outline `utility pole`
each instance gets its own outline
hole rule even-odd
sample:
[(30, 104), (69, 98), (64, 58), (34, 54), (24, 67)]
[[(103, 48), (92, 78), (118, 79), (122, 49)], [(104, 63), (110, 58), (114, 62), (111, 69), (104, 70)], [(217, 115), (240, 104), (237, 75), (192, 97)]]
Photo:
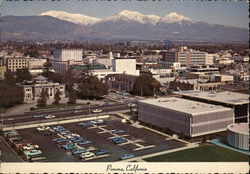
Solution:
[(88, 102), (87, 101), (89, 112), (89, 117), (90, 115), (90, 104), (92, 103)]

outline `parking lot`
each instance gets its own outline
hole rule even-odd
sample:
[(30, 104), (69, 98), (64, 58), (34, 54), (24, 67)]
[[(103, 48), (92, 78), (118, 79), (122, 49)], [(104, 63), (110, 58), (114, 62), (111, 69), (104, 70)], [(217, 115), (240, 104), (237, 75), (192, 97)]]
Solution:
[[(140, 156), (153, 153), (185, 146), (185, 144), (172, 140), (167, 140), (166, 137), (154, 133), (142, 128), (138, 128), (128, 123), (122, 123), (121, 119), (113, 116), (109, 118), (100, 123), (93, 123), (88, 124), (85, 122), (72, 123), (60, 125), (50, 126), (41, 130), (34, 128), (18, 130), (18, 131), (23, 138), (35, 144), (38, 144), (45, 157), (45, 161), (58, 162), (75, 162), (86, 161), (107, 162), (118, 161), (121, 155), (128, 154), (132, 154), (135, 156)], [(75, 149), (86, 151), (91, 155), (82, 158), (78, 155), (72, 154)]]

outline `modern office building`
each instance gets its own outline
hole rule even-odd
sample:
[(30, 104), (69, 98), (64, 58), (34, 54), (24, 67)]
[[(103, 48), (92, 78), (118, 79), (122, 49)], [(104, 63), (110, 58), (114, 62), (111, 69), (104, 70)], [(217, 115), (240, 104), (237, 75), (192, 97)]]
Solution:
[(169, 129), (173, 131), (178, 133), (183, 134), (189, 137), (195, 137), (215, 133), (227, 130), (227, 125), (234, 123), (233, 113), (233, 109), (221, 106), (215, 105), (179, 98), (173, 97), (168, 98), (164, 98), (141, 100), (138, 103), (138, 117), (139, 121), (164, 129)]
[(249, 148), (249, 127), (248, 123), (239, 123), (235, 124), (232, 124), (228, 126), (227, 131), (227, 140), (228, 144), (239, 149), (247, 150), (248, 152)]
[(15, 72), (18, 69), (28, 68), (29, 66), (29, 60), (28, 58), (20, 57), (10, 57), (12, 58), (7, 58), (6, 63), (7, 61), (7, 69)]
[(192, 50), (187, 50), (178, 52), (178, 60), (181, 64), (182, 65), (186, 66), (201, 65), (205, 65), (206, 55), (206, 53), (204, 52), (202, 52), (194, 50), (190, 49)]
[(54, 60), (59, 61), (67, 61), (71, 60), (76, 61), (82, 61), (83, 58), (82, 49), (55, 49), (53, 52), (53, 56)]
[(211, 57), (206, 58), (206, 52), (202, 52), (197, 50), (189, 49), (185, 46), (182, 46), (178, 49), (172, 49), (168, 51), (163, 52), (163, 56), (162, 57), (161, 62), (167, 62), (167, 66), (168, 64), (172, 64), (175, 62), (180, 62), (181, 65), (184, 66), (200, 65), (211, 64)]
[(249, 122), (249, 95), (245, 94), (238, 93), (226, 91), (217, 92), (213, 91), (212, 92), (207, 91), (187, 90), (189, 91), (185, 91), (173, 92), (173, 93), (181, 95), (183, 98), (188, 99), (191, 101), (193, 100), (212, 104), (220, 105), (225, 107), (232, 108), (234, 111), (234, 122), (236, 123), (245, 122)]

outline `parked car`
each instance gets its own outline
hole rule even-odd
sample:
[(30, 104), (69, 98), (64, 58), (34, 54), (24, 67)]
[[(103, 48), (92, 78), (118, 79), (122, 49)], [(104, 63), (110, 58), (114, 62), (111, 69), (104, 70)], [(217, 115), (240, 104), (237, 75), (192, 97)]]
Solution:
[(55, 115), (48, 115), (44, 117), (47, 119), (55, 118)]
[(132, 154), (125, 154), (123, 155), (122, 155), (118, 158), (121, 160), (123, 160), (133, 158), (136, 156)]
[(10, 131), (4, 132), (4, 136), (9, 137), (19, 136), (19, 134), (16, 130), (12, 130)]
[(75, 144), (71, 143), (61, 146), (66, 150), (72, 150), (77, 148), (77, 146)]
[(103, 124), (104, 121), (101, 119), (97, 120), (94, 120), (90, 121), (90, 123), (95, 124)]
[(100, 155), (109, 154), (111, 152), (105, 149), (101, 149), (94, 154), (96, 155)]
[(15, 138), (11, 138), (9, 139), (12, 143), (17, 144), (21, 143), (19, 142), (24, 142), (24, 141), (21, 137), (17, 137)]
[(90, 122), (82, 122), (84, 123), (79, 123), (79, 125), (83, 127), (87, 127), (92, 126), (92, 123)]
[(99, 113), (103, 111), (99, 109), (98, 109), (96, 109), (91, 112), (95, 113)]
[(95, 154), (91, 152), (86, 152), (84, 153), (83, 153), (79, 155), (81, 159), (82, 158), (86, 158), (93, 157)]
[(120, 137), (116, 137), (112, 139), (113, 143), (118, 144), (123, 143), (128, 141), (128, 139)]
[(38, 114), (33, 116), (35, 118), (43, 118), (45, 116), (42, 114)]
[(124, 133), (125, 133), (125, 131), (120, 129), (118, 129), (110, 131), (115, 134)]
[(24, 154), (28, 156), (28, 157), (32, 157), (33, 156), (42, 154), (42, 151), (40, 150), (35, 150), (37, 149), (34, 150), (24, 151)]
[(77, 149), (72, 151), (71, 154), (73, 155), (77, 155), (87, 152), (87, 150), (83, 149), (81, 149), (77, 148)]
[(64, 138), (58, 140), (54, 141), (57, 143), (55, 144), (60, 144), (67, 143), (69, 141), (66, 139), (62, 139)]
[(92, 144), (92, 142), (88, 140), (84, 140), (76, 143), (79, 145), (87, 145)]
[(25, 144), (22, 148), (23, 151), (29, 150), (38, 149), (39, 147), (39, 146), (35, 144), (36, 145), (30, 144)]

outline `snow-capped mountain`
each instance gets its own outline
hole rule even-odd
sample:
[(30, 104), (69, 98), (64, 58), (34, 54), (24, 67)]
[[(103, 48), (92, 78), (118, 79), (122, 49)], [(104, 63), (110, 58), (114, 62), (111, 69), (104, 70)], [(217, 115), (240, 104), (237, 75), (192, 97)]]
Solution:
[(170, 13), (163, 17), (159, 20), (159, 23), (178, 23), (187, 22), (191, 22), (193, 21), (189, 18), (174, 12), (173, 12), (171, 13)]
[(115, 15), (107, 18), (102, 21), (110, 21), (114, 22), (121, 21), (125, 21), (129, 22), (130, 21), (137, 22), (143, 24), (156, 24), (161, 18), (161, 17), (154, 15), (144, 15), (140, 13), (135, 11), (123, 10)]
[(92, 17), (81, 14), (68, 13), (68, 12), (63, 11), (59, 11), (51, 10), (53, 11), (48, 11), (40, 14), (37, 16), (50, 16), (66, 21), (81, 25), (92, 25), (97, 22), (101, 21), (101, 19), (99, 18)]
[(244, 41), (244, 42), (248, 41), (249, 35), (248, 29), (216, 24), (210, 24), (203, 22), (195, 22), (191, 19), (180, 14), (174, 13), (170, 13), (163, 17), (152, 15), (146, 15), (133, 11), (124, 10), (112, 16), (104, 19), (95, 18), (80, 14), (72, 14), (61, 11), (48, 11), (36, 16), (5, 16), (1, 17), (2, 23), (2, 39), (39, 40), (63, 40), (67, 39), (72, 40), (99, 39), (111, 40), (115, 39), (118, 40), (131, 39), (162, 40), (166, 39), (171, 40), (198, 41), (216, 41), (221, 42)]

